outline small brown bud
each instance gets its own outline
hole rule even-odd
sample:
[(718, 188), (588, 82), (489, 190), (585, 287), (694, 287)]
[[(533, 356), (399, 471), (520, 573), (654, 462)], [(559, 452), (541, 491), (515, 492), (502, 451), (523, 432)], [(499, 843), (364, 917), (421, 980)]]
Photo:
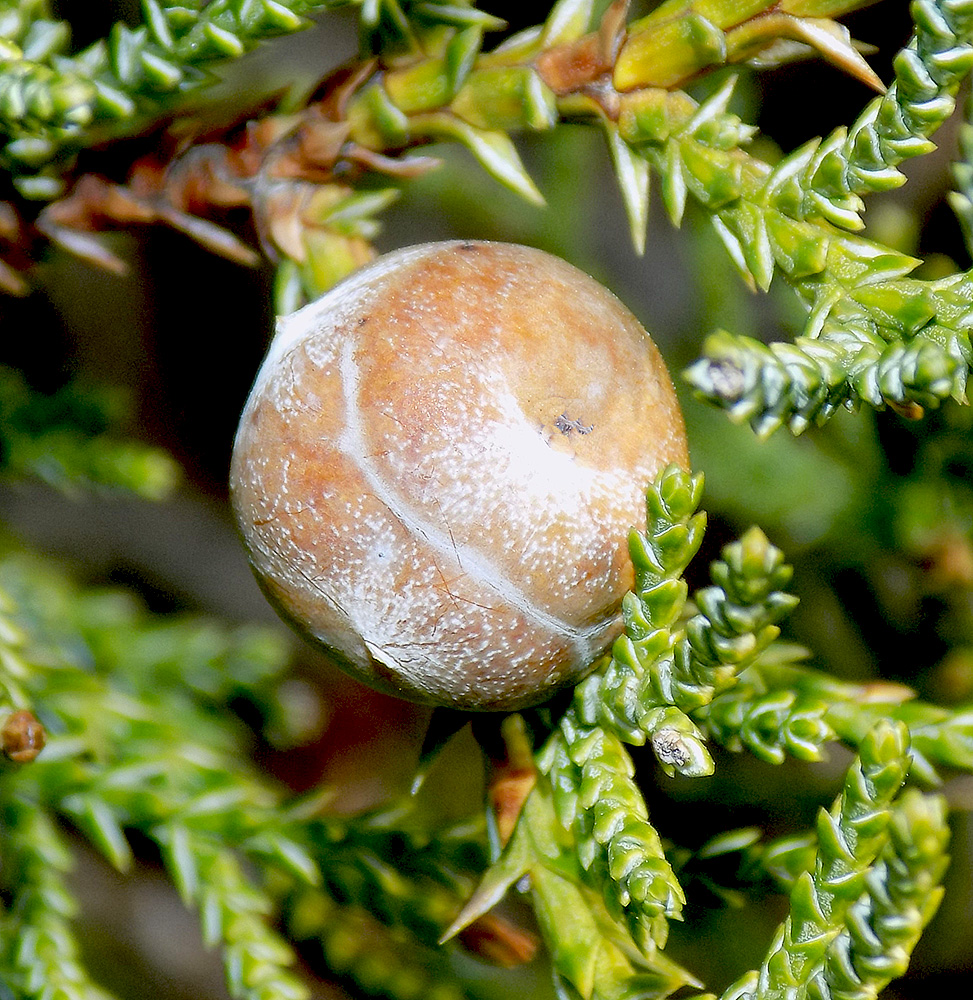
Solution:
[(924, 417), (925, 411), (923, 407), (914, 401), (905, 401), (901, 402), (893, 400), (886, 400), (889, 407), (891, 409), (901, 417), (909, 421), (916, 421), (920, 420)]
[(0, 731), (3, 753), (10, 759), (18, 763), (30, 763), (38, 756), (46, 742), (46, 731), (39, 721), (30, 710), (21, 709), (14, 712), (9, 716)]
[(488, 913), (481, 916), (458, 934), (458, 938), (466, 950), (495, 965), (505, 968), (511, 968), (530, 962), (536, 953), (538, 945), (536, 937), (528, 931), (493, 913)]

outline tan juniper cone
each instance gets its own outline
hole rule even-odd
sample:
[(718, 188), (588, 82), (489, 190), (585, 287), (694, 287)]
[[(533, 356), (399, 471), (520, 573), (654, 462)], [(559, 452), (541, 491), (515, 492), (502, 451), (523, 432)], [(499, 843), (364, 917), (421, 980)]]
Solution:
[(304, 309), (282, 319), (242, 416), (230, 474), (233, 503), (257, 577), (277, 609), (304, 634), (330, 648), (345, 668), (363, 681), (413, 700), (471, 710), (513, 709), (541, 702), (566, 683), (576, 682), (621, 630), (620, 600), (634, 581), (626, 543), (630, 529), (645, 524), (644, 488), (670, 461), (688, 467), (684, 422), (663, 360), (639, 322), (608, 290), (561, 259), (528, 247), (482, 242), (450, 242), (417, 246), (381, 257)]

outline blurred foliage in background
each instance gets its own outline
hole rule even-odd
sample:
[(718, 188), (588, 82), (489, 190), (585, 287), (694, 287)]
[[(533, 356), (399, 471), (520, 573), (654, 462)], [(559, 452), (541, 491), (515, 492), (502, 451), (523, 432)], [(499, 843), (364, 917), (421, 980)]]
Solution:
[[(685, 997), (928, 997), (968, 988), (973, 958), (968, 918), (973, 892), (973, 437), (965, 394), (973, 319), (973, 128), (955, 109), (973, 64), (971, 0), (782, 0), (672, 0), (635, 4), (561, 0), (555, 7), (431, 0), (0, 1), (0, 731), (0, 999), (292, 997)], [(429, 712), (355, 687), (282, 631), (256, 591), (226, 514), (225, 477), (234, 424), (272, 329), (272, 316), (320, 293), (380, 250), (447, 236), (522, 241), (562, 255), (610, 286), (652, 331), (680, 385), (698, 480), (672, 469), (648, 488), (648, 530), (632, 543), (638, 584), (625, 603), (626, 635), (576, 692), (520, 717), (433, 720), (427, 746), (458, 732), (438, 754), (421, 754)], [(508, 754), (534, 782), (520, 818), (485, 810), (484, 761)]]

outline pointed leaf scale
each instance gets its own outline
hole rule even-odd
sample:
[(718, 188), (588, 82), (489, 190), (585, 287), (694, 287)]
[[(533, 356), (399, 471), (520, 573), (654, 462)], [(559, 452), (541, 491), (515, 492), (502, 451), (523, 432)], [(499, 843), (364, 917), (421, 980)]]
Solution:
[(744, 249), (740, 239), (723, 220), (720, 215), (711, 216), (711, 221), (734, 264), (752, 291), (756, 289), (754, 277), (749, 267)]
[(199, 891), (199, 876), (196, 858), (191, 846), (188, 830), (181, 824), (171, 824), (157, 832), (158, 840), (162, 844), (167, 868), (184, 904), (190, 906)]
[(659, 167), (662, 182), (661, 187), (664, 204), (673, 226), (679, 227), (684, 213), (687, 195), (687, 188), (680, 148), (677, 141), (670, 141), (667, 145)]
[(500, 857), (485, 873), (473, 894), (441, 937), (440, 943), (447, 941), (495, 906), (511, 886), (521, 878), (530, 869), (534, 859), (529, 834), (525, 823), (519, 821), (514, 833)]
[(644, 254), (648, 219), (650, 170), (648, 161), (636, 153), (621, 137), (616, 126), (610, 125), (605, 129), (618, 183), (624, 202), (632, 239), (636, 252), (640, 256)]
[(550, 12), (544, 24), (542, 36), (542, 48), (547, 49), (575, 41), (584, 34), (590, 23), (594, 6), (593, 0), (558, 0)]
[(545, 204), (543, 197), (524, 167), (514, 144), (506, 133), (499, 131), (489, 131), (476, 128), (448, 113), (432, 113), (413, 116), (411, 120), (413, 134), (444, 135), (458, 140), (469, 149), (487, 171), (504, 185), (535, 205), (541, 206)]
[(460, 31), (447, 45), (444, 59), (450, 94), (455, 95), (463, 84), (473, 66), (482, 45), (483, 28), (473, 26)]
[(532, 875), (533, 893), (538, 919), (547, 932), (546, 936), (552, 943), (552, 958), (559, 973), (568, 980), (583, 1000), (589, 1000), (593, 995), (600, 949), (597, 945), (601, 933), (579, 888), (571, 881), (540, 864)]

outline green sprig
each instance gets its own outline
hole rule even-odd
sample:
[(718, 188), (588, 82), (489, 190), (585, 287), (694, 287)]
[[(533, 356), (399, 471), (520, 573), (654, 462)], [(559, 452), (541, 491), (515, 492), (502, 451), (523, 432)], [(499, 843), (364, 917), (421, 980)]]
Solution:
[(830, 949), (844, 928), (846, 914), (863, 892), (867, 871), (887, 843), (890, 809), (908, 771), (908, 731), (904, 725), (884, 722), (875, 727), (861, 745), (858, 758), (846, 776), (843, 791), (830, 810), (822, 810), (818, 819), (818, 851), (814, 872), (800, 876), (791, 894), (791, 913), (781, 926), (761, 968), (746, 975), (723, 994), (723, 1000), (773, 1000), (793, 995), (793, 991), (807, 988), (823, 969)]
[(800, 218), (822, 217), (840, 227), (858, 230), (864, 225), (858, 215), (864, 207), (860, 196), (896, 188), (907, 178), (896, 168), (907, 159), (931, 152), (935, 147), (929, 138), (954, 111), (956, 91), (973, 66), (973, 5), (966, 0), (916, 0), (909, 6), (916, 27), (912, 39), (893, 61), (895, 79), (882, 97), (873, 100), (849, 129), (839, 129), (823, 140), (815, 140), (780, 161), (768, 177), (764, 188), (768, 203)]
[(693, 597), (700, 611), (687, 622), (685, 639), (676, 645), (674, 677), (665, 685), (667, 693), (678, 706), (689, 711), (710, 701), (715, 693), (732, 685), (739, 671), (756, 658), (780, 633), (776, 624), (797, 605), (798, 599), (782, 590), (791, 579), (792, 568), (784, 562), (783, 553), (772, 545), (760, 529), (755, 527), (748, 530), (739, 540), (724, 547), (721, 560), (714, 562), (710, 570), (714, 585), (697, 592)]
[(846, 927), (831, 944), (824, 967), (807, 994), (822, 1000), (873, 1000), (891, 980), (905, 974), (914, 947), (939, 906), (944, 890), (940, 883), (948, 863), (947, 847), (949, 839), (945, 802), (940, 796), (926, 797), (911, 788), (893, 805), (889, 833), (889, 842), (878, 861), (865, 876), (866, 892), (850, 907)]
[(647, 671), (665, 657), (671, 658), (676, 637), (671, 629), (684, 607), (687, 587), (681, 575), (703, 539), (704, 517), (695, 513), (702, 487), (702, 477), (692, 477), (674, 467), (667, 468), (647, 491), (647, 531), (630, 535), (629, 548), (635, 570), (635, 588), (623, 601), (624, 634), (614, 643), (611, 658), (576, 689), (573, 709), (581, 726), (600, 727), (617, 734), (623, 741), (641, 746), (649, 739), (658, 753), (661, 746), (667, 767), (675, 766), (683, 773), (708, 773), (712, 766), (696, 728), (680, 708), (652, 694), (653, 678)]
[(38, 9), (27, 6), (35, 39), (40, 33), (37, 25), (48, 25), (45, 45), (27, 46), (21, 53), (9, 52), (6, 65), (0, 64), (0, 133), (10, 137), (0, 157), (10, 169), (23, 174), (18, 184), (26, 197), (54, 197), (59, 191), (56, 174), (33, 172), (67, 151), (90, 142), (98, 131), (159, 113), (186, 93), (212, 81), (206, 70), (210, 64), (241, 56), (263, 40), (307, 27), (306, 13), (338, 5), (336, 0), (316, 4), (299, 0), (213, 0), (207, 3), (178, 3), (171, 0), (142, 0), (144, 23), (136, 28), (117, 23), (107, 38), (74, 55), (67, 54), (70, 36), (65, 23), (34, 20)]
[(794, 343), (765, 346), (756, 341), (720, 334), (705, 343), (703, 357), (686, 375), (699, 394), (765, 435), (785, 423), (798, 433), (812, 422), (823, 423), (838, 406), (933, 406), (949, 396), (962, 400), (973, 354), (969, 340), (973, 275), (957, 275), (934, 283), (907, 278), (917, 261), (845, 232), (860, 228), (861, 193), (900, 182), (895, 164), (933, 148), (928, 138), (952, 108), (959, 83), (973, 62), (973, 4), (929, 1), (913, 5), (918, 24), (913, 44), (897, 59), (897, 80), (886, 96), (871, 105), (847, 135), (841, 130), (790, 155), (773, 169), (742, 151), (749, 135), (727, 111), (731, 83), (698, 107), (682, 95), (635, 94), (624, 103), (619, 119), (620, 135), (652, 163), (662, 179), (663, 200), (675, 224), (681, 220), (687, 197), (693, 196), (707, 212), (738, 269), (752, 286), (766, 290), (779, 268), (810, 309), (805, 334)]
[(963, 394), (968, 369), (966, 337), (955, 354), (927, 336), (917, 336), (907, 343), (896, 339), (890, 343), (866, 328), (851, 330), (833, 325), (818, 338), (798, 337), (793, 343), (777, 342), (766, 346), (752, 338), (736, 336), (723, 331), (710, 335), (703, 344), (704, 356), (685, 373), (689, 381), (701, 396), (720, 405), (735, 422), (749, 421), (757, 435), (766, 437), (785, 423), (794, 434), (801, 434), (809, 425), (822, 425), (841, 407), (854, 409), (863, 401), (880, 410), (890, 404), (936, 406), (946, 398)]
[(933, 786), (943, 781), (939, 770), (954, 768), (965, 770), (973, 769), (973, 713), (967, 709), (952, 710), (918, 701), (907, 701), (889, 704), (878, 702), (867, 704), (855, 704), (853, 691), (845, 691), (845, 697), (836, 700), (829, 706), (827, 718), (840, 738), (854, 745), (861, 740), (864, 729), (877, 719), (883, 717), (900, 720), (909, 726), (912, 738), (913, 773)]
[(664, 770), (691, 775), (709, 773), (713, 765), (699, 732), (687, 713), (708, 703), (717, 691), (733, 686), (737, 672), (758, 656), (780, 632), (774, 623), (796, 604), (795, 599), (781, 590), (792, 574), (781, 553), (757, 530), (751, 530), (738, 542), (728, 545), (711, 570), (715, 585), (696, 594), (700, 611), (681, 630), (677, 625), (687, 592), (681, 574), (700, 543), (704, 523), (695, 510), (702, 482), (670, 466), (647, 491), (647, 529), (632, 535), (630, 545), (637, 582), (623, 604), (625, 634), (616, 641), (610, 661), (581, 685), (559, 728), (537, 759), (541, 769), (548, 777), (560, 822), (573, 832), (580, 865), (594, 885), (601, 887), (609, 912), (628, 921), (630, 933), (645, 953), (666, 940), (666, 918), (678, 917), (685, 899), (632, 777), (633, 767), (621, 741), (642, 745), (648, 739)]
[(258, 890), (244, 874), (238, 855), (210, 838), (179, 824), (170, 824), (153, 832), (163, 848), (163, 857), (185, 903), (199, 910), (204, 944), (221, 948), (230, 996), (242, 1000), (305, 1000), (309, 995), (308, 986), (288, 969), (295, 957), (292, 949), (279, 934), (267, 924), (273, 904), (266, 893)]
[(691, 513), (701, 481), (682, 479), (679, 497), (684, 506), (676, 508), (659, 502), (668, 484), (678, 475), (669, 469), (648, 493), (649, 526), (645, 535), (635, 534), (629, 543), (636, 571), (636, 589), (622, 602), (626, 633), (615, 642), (610, 660), (578, 688), (573, 709), (579, 727), (601, 727), (617, 733), (621, 739), (639, 746), (648, 739), (666, 771), (687, 774), (707, 773), (713, 768), (699, 731), (688, 714), (708, 704), (717, 693), (733, 686), (737, 677), (780, 633), (776, 623), (796, 605), (796, 599), (782, 590), (792, 574), (783, 557), (757, 528), (724, 549), (723, 558), (712, 566), (713, 585), (695, 595), (699, 610), (682, 628), (674, 628), (685, 601), (685, 587), (680, 574), (701, 540), (703, 519)]
[(588, 886), (571, 834), (557, 821), (551, 784), (542, 776), (525, 804), (513, 836), (500, 860), (491, 868), (461, 918), (464, 923), (490, 905), (510, 885), (528, 874), (535, 911), (546, 941), (550, 943), (556, 983), (560, 994), (590, 1000), (643, 996), (661, 1000), (682, 987), (701, 985), (689, 972), (667, 957), (651, 940), (643, 942), (649, 947), (641, 949), (631, 937), (630, 926), (618, 920), (616, 900), (606, 905), (606, 895)]
[(649, 821), (644, 799), (634, 779), (634, 767), (623, 745), (615, 735), (600, 728), (575, 727), (570, 714), (562, 721), (561, 732), (551, 739), (538, 760), (551, 785), (553, 801), (562, 825), (574, 833), (578, 861), (589, 882), (602, 891), (608, 911), (616, 920), (625, 920), (635, 942), (647, 955), (665, 944), (668, 918), (678, 918), (686, 898), (665, 855), (660, 837)]
[(811, 761), (823, 759), (825, 745), (837, 736), (827, 719), (828, 706), (823, 701), (801, 697), (793, 692), (784, 690), (768, 693), (759, 693), (744, 683), (729, 692), (719, 696), (697, 715), (708, 737), (734, 751), (748, 750), (761, 759), (778, 765), (788, 756)]
[(65, 872), (71, 867), (71, 857), (50, 814), (35, 802), (2, 796), (0, 831), (0, 857), (3, 863), (3, 879), (10, 901), (0, 918), (3, 930), (0, 947), (0, 982), (26, 1000), (111, 1000), (109, 994), (92, 981), (85, 968), (72, 924), (78, 905), (66, 886)]
[(769, 762), (780, 763), (787, 754), (806, 760), (821, 759), (826, 743), (836, 738), (857, 749), (880, 720), (887, 719), (909, 726), (912, 775), (932, 785), (941, 783), (940, 769), (973, 770), (973, 714), (966, 708), (952, 710), (914, 699), (910, 690), (899, 685), (863, 685), (842, 681), (798, 662), (807, 656), (806, 650), (782, 644), (772, 647), (740, 675), (738, 686), (715, 697), (711, 703), (693, 714), (701, 729), (711, 738), (733, 750), (748, 749)]

